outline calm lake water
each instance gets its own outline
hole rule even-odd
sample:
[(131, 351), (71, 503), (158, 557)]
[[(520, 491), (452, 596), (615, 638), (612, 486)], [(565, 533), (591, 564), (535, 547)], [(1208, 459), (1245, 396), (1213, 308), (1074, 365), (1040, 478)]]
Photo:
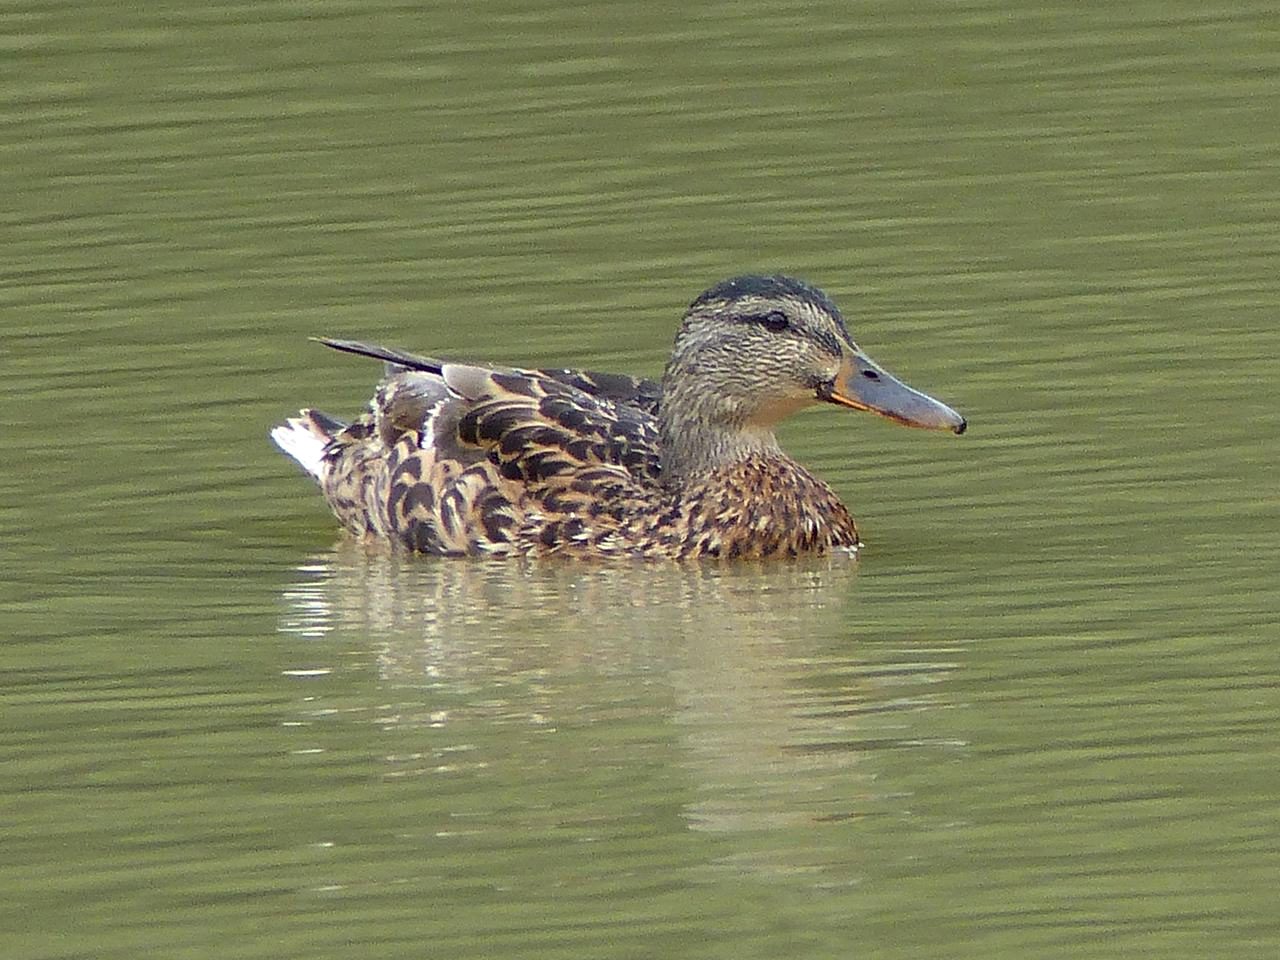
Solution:
[[(1280, 51), (1273, 5), (1247, 2), (1019, 3), (390, 4), (325, 1), (107, 6), (69, 0), (4, 7), (0, 103), (0, 327), (7, 416), (0, 434), (0, 679), (2, 687), (0, 954), (7, 958), (955, 958), (1276, 957), (1280, 952), (1280, 667), (1280, 503), (1275, 479), (1280, 341)], [(350, 416), (369, 396), (377, 365), (323, 351), (308, 335), (353, 336), (455, 357), (659, 373), (683, 306), (716, 279), (762, 268), (803, 275), (835, 296), (870, 355), (971, 418), (964, 438), (915, 433), (851, 412), (815, 410), (786, 427), (784, 442), (849, 501), (869, 543), (858, 563), (608, 567), (443, 562), (390, 556), (342, 542), (312, 485), (265, 440), (268, 427), (303, 404)]]

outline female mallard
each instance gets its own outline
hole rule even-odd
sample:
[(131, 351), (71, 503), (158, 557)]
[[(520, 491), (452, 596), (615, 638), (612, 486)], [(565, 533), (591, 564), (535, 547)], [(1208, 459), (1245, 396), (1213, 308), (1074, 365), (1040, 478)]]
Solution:
[(339, 522), (354, 534), (389, 539), (421, 552), (442, 555), (534, 555), (757, 558), (858, 548), (856, 524), (831, 489), (782, 452), (772, 432), (778, 421), (819, 401), (873, 412), (911, 426), (963, 433), (967, 422), (952, 409), (893, 378), (860, 352), (834, 303), (817, 288), (784, 276), (745, 276), (720, 283), (696, 298), (685, 315), (662, 381), (567, 370), (532, 370), (456, 364), (349, 341), (322, 340), (332, 348), (388, 361), (387, 373), (366, 413), (349, 426), (310, 409), (271, 430), (275, 443), (316, 479)]

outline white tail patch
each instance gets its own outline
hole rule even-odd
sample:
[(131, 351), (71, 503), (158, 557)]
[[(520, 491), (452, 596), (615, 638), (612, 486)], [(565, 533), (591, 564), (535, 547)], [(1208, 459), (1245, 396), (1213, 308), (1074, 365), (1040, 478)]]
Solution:
[(275, 426), (270, 432), (270, 437), (281, 450), (296, 461), (314, 479), (321, 481), (325, 466), (323, 458), (324, 450), (331, 438), (312, 417), (310, 410), (302, 410), (298, 416), (289, 418), (285, 423)]

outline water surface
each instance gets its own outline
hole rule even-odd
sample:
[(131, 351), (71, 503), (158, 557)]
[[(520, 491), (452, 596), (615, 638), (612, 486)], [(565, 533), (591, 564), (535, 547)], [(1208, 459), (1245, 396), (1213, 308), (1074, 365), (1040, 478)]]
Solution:
[[(21, 958), (493, 957), (1275, 957), (1277, 950), (1277, 513), (1272, 466), (1277, 428), (1278, 50), (1270, 7), (1258, 4), (799, 4), (402, 6), (319, 1), (215, 6), (159, 2), (112, 10), (72, 1), (7, 8), (0, 128), (4, 422), (0, 489), (5, 857), (0, 865), (0, 953)], [(717, 279), (760, 268), (804, 275), (833, 294), (872, 357), (971, 418), (964, 438), (920, 434), (834, 409), (803, 414), (784, 429), (785, 444), (848, 500), (869, 543), (861, 560), (754, 566), (463, 564), (397, 557), (342, 542), (309, 482), (265, 442), (268, 426), (305, 403), (348, 416), (366, 401), (377, 368), (307, 343), (309, 335), (355, 336), (449, 356), (659, 373), (683, 305)]]

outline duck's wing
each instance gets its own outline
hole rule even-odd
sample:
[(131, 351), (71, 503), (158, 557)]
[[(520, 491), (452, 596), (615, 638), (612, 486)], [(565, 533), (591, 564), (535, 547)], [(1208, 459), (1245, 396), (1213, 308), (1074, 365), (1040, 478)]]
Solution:
[(565, 370), (528, 370), (459, 364), (353, 341), (323, 341), (336, 349), (380, 359), (391, 365), (366, 414), (334, 436), (325, 449), (324, 468), (318, 477), (332, 507), (349, 529), (397, 537), (415, 549), (435, 553), (507, 552), (524, 549), (549, 550), (601, 541), (658, 493), (660, 465), (658, 427), (653, 412), (661, 395), (658, 384), (636, 378)]
[(541, 371), (511, 370), (447, 363), (441, 367), (441, 378), (460, 403), (455, 436), (460, 447), (483, 451), (505, 479), (536, 485), (559, 479), (583, 487), (594, 478), (632, 478), (644, 483), (656, 482), (659, 471), (658, 431), (655, 416), (630, 402), (587, 391)]

